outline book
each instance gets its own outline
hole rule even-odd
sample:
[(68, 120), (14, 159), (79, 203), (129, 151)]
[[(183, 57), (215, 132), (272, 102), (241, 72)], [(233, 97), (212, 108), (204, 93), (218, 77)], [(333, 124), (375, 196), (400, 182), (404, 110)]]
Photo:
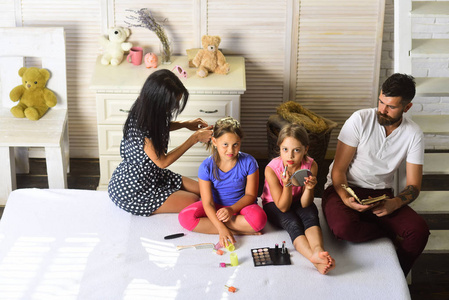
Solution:
[(340, 185), (352, 196), (356, 199), (356, 201), (363, 205), (366, 205), (374, 203), (388, 198), (385, 194), (374, 198), (363, 199), (361, 200), (350, 187), (345, 185), (345, 184)]

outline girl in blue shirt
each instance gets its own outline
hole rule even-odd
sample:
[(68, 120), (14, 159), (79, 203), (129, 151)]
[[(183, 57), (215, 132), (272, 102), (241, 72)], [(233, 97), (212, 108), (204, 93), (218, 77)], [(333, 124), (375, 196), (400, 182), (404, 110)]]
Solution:
[(198, 174), (201, 198), (201, 202), (194, 203), (182, 210), (179, 215), (180, 224), (186, 229), (197, 232), (211, 234), (219, 234), (219, 240), (222, 245), (227, 246), (228, 242), (235, 243), (234, 234), (260, 234), (267, 221), (266, 215), (262, 208), (256, 203), (258, 190), (259, 174), (257, 161), (250, 155), (239, 151), (243, 134), (238, 121), (230, 117), (226, 117), (217, 121), (214, 127), (212, 140), (213, 148), (211, 156), (204, 160), (199, 169)]

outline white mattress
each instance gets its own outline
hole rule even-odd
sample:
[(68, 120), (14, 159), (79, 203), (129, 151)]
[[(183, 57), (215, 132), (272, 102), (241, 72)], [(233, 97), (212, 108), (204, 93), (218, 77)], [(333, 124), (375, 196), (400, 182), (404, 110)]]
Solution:
[[(11, 193), (0, 223), (0, 299), (108, 299), (300, 299), (410, 299), (408, 288), (397, 259), (392, 243), (386, 238), (362, 244), (355, 244), (335, 240), (330, 234), (322, 216), (321, 221), (326, 248), (336, 260), (337, 267), (325, 276), (318, 273), (311, 263), (294, 250), (286, 232), (274, 229), (268, 224), (262, 236), (237, 236), (236, 250), (239, 260), (239, 267), (218, 268), (220, 262), (230, 263), (229, 252), (221, 257), (209, 249), (189, 249), (177, 251), (175, 246), (218, 241), (217, 236), (188, 232), (179, 225), (176, 214), (155, 215), (150, 217), (133, 216), (117, 208), (109, 199), (106, 192), (77, 190), (54, 190), (22, 189)], [(251, 248), (270, 247), (285, 240), (291, 255), (292, 265), (254, 267), (251, 255)], [(164, 236), (179, 232), (185, 233), (184, 237), (165, 241)], [(225, 289), (225, 285), (237, 287), (237, 292), (232, 294)], [(321, 199), (315, 199), (318, 207)]]

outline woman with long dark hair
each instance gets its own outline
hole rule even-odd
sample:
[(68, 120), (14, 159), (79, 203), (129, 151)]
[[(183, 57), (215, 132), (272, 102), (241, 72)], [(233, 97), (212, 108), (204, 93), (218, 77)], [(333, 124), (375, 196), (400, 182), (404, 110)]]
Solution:
[[(116, 205), (126, 211), (136, 215), (149, 216), (154, 213), (175, 213), (187, 206), (199, 200), (199, 187), (196, 181), (173, 172), (167, 168), (187, 151), (191, 147), (198, 142), (208, 142), (212, 134), (212, 127), (200, 118), (182, 122), (174, 121), (186, 106), (189, 95), (187, 90), (177, 76), (169, 70), (162, 69), (152, 73), (147, 79), (142, 88), (139, 96), (131, 108), (123, 129), (123, 137), (120, 147), (120, 153), (123, 160), (113, 173), (108, 186), (109, 196)], [(184, 128), (194, 131), (183, 143), (171, 151), (167, 153), (170, 131), (179, 129)]]

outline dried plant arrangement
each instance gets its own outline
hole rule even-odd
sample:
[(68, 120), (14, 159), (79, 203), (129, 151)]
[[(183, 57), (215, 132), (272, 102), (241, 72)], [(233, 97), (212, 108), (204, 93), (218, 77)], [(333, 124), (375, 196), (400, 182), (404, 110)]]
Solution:
[[(163, 26), (157, 22), (149, 9), (145, 8), (142, 8), (138, 10), (132, 10), (130, 9), (126, 10), (133, 14), (126, 17), (131, 22), (125, 21), (125, 23), (131, 27), (139, 27), (146, 28), (154, 32), (159, 39), (161, 43), (161, 51), (162, 61), (170, 63), (171, 53), (171, 48), (170, 41), (167, 36)], [(166, 21), (165, 18), (162, 23)]]

